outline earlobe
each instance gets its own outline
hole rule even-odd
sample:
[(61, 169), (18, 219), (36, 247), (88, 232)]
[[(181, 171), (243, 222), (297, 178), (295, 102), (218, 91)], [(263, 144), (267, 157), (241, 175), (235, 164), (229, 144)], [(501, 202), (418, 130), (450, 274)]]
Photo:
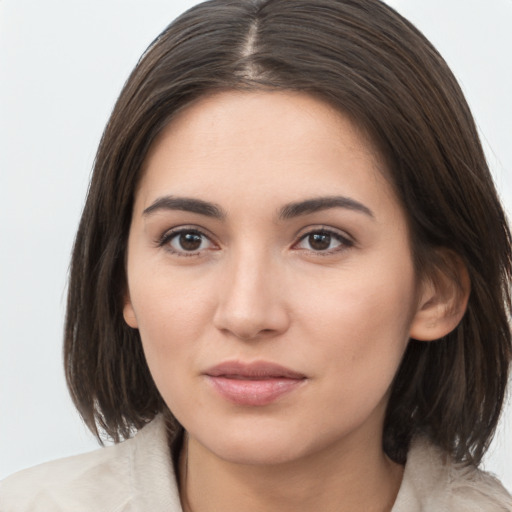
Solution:
[(434, 275), (422, 282), (417, 309), (410, 328), (410, 338), (422, 341), (433, 341), (447, 335), (456, 328), (462, 319), (466, 310), (470, 292), (470, 280), (466, 267), (458, 255), (446, 249), (441, 256), (443, 263), (443, 268), (436, 268)]
[(123, 316), (126, 323), (129, 327), (136, 329), (138, 328), (138, 324), (132, 304), (130, 298), (127, 293), (123, 309)]

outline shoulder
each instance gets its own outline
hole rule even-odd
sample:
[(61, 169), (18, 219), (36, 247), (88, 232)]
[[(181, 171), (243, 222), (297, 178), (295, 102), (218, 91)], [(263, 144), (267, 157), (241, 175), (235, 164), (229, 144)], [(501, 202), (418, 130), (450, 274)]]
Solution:
[(512, 512), (512, 497), (495, 477), (475, 467), (455, 463), (438, 448), (424, 438), (420, 438), (413, 441), (408, 457), (402, 485), (393, 512), (398, 512), (416, 510), (436, 510), (436, 512)]
[[(118, 445), (97, 450), (93, 452), (53, 461), (17, 473), (0, 482), (0, 510), (8, 512), (15, 511), (42, 511), (81, 510), (80, 503), (91, 503), (91, 510), (101, 510), (105, 507), (114, 509), (110, 505), (129, 497), (129, 491), (126, 487), (126, 471), (129, 466), (130, 450), (130, 440)], [(102, 494), (101, 489), (109, 489), (107, 494)]]
[(512, 497), (503, 486), (499, 480), (491, 474), (470, 466), (469, 467), (453, 463), (448, 465), (447, 474), (447, 483), (448, 493), (450, 497), (449, 502), (452, 510), (468, 510), (482, 512), (512, 512)]
[[(80, 512), (84, 511), (107, 512), (129, 512), (145, 508), (146, 503), (141, 503), (145, 496), (146, 479), (149, 478), (157, 490), (156, 495), (147, 499), (153, 500), (152, 506), (159, 500), (168, 501), (171, 493), (170, 482), (174, 478), (165, 436), (165, 427), (161, 418), (157, 418), (143, 429), (133, 438), (113, 446), (106, 447), (95, 451), (50, 462), (21, 471), (0, 482), (0, 512)], [(163, 507), (154, 506), (153, 510), (163, 510)]]

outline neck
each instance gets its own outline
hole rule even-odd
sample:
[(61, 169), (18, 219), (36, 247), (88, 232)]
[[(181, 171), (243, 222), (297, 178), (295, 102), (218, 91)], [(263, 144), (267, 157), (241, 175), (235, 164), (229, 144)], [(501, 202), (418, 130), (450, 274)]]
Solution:
[(321, 510), (325, 512), (390, 512), (401, 484), (403, 468), (386, 457), (382, 450), (380, 440), (362, 445), (350, 445), (330, 446), (324, 450), (292, 462), (264, 465), (232, 463), (215, 456), (196, 440), (187, 436), (180, 463), (180, 485), (184, 512), (207, 512), (220, 510), (231, 512), (243, 510), (247, 512), (278, 511), (309, 512)]

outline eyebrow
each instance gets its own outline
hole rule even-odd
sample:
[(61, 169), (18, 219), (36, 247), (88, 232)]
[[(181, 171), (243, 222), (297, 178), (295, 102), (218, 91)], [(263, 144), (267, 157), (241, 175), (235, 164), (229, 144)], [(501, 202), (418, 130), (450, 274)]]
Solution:
[(342, 208), (347, 209), (365, 214), (373, 218), (374, 216), (372, 211), (367, 207), (361, 203), (353, 199), (342, 196), (324, 196), (291, 203), (280, 209), (279, 218), (284, 220), (303, 215), (305, 215), (332, 208)]
[[(362, 213), (374, 218), (373, 212), (367, 207), (361, 203), (353, 199), (342, 196), (324, 196), (290, 203), (282, 207), (279, 211), (279, 218), (285, 220), (300, 216), (305, 215), (332, 208), (343, 208)], [(157, 199), (148, 207), (143, 212), (143, 216), (147, 216), (159, 211), (173, 210), (177, 210), (190, 212), (221, 220), (225, 219), (227, 214), (219, 205), (199, 199), (184, 197), (168, 196), (164, 196)]]
[(178, 210), (190, 212), (221, 220), (225, 218), (226, 214), (221, 207), (212, 203), (198, 199), (193, 198), (169, 196), (165, 196), (157, 199), (148, 207), (143, 211), (143, 215), (147, 216), (159, 211), (166, 210)]

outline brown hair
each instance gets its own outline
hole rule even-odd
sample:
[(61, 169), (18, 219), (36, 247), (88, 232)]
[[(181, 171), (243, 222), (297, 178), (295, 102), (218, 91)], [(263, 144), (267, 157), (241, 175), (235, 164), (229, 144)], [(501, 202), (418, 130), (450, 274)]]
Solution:
[(445, 267), (437, 249), (444, 248), (457, 255), (467, 268), (472, 286), (466, 314), (457, 328), (442, 340), (428, 343), (411, 340), (393, 384), (384, 427), (384, 449), (395, 461), (404, 462), (410, 438), (421, 431), (458, 460), (479, 463), (490, 441), (500, 415), (512, 354), (509, 324), (511, 263), (510, 233), (488, 169), (472, 116), (456, 81), (443, 59), (416, 28), (379, 0), (213, 0), (194, 7), (177, 19), (150, 45), (124, 86), (101, 140), (90, 187), (76, 239), (71, 264), (64, 351), (67, 380), (74, 401), (86, 424), (100, 438), (101, 430), (117, 442), (129, 436), (161, 411), (172, 417), (153, 382), (143, 354), (139, 333), (125, 325), (122, 313), (126, 282), (124, 263), (134, 195), (146, 153), (157, 136), (176, 113), (204, 94), (223, 89), (279, 89), (301, 91), (320, 97), (348, 115), (366, 131), (386, 161), (390, 177), (408, 217), (416, 266), (420, 276)]

